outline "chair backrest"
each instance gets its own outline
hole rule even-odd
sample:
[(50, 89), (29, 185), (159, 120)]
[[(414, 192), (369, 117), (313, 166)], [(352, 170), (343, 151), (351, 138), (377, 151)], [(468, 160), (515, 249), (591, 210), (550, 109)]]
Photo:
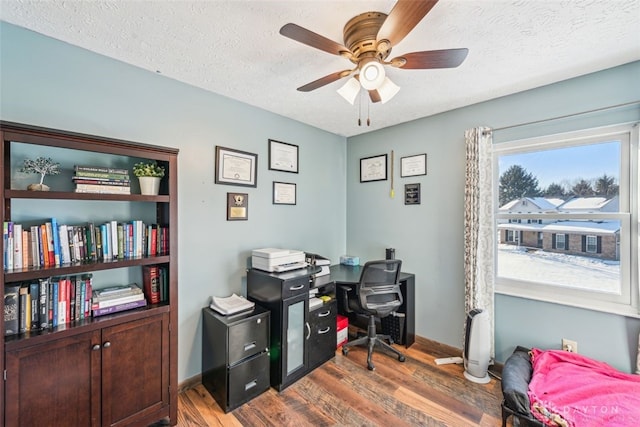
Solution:
[(363, 267), (358, 285), (356, 290), (361, 308), (366, 311), (380, 317), (383, 317), (399, 308), (403, 301), (399, 283), (399, 278), (402, 260), (377, 260), (366, 262)]

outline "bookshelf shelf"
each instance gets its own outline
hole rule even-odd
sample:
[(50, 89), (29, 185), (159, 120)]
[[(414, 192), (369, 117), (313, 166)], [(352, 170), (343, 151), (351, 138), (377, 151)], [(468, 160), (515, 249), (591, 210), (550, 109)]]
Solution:
[[(60, 224), (99, 224), (117, 219), (121, 223), (139, 220), (146, 224), (157, 224), (168, 227), (167, 253), (161, 255), (113, 259), (40, 267), (8, 268), (4, 257), (6, 241), (1, 241), (0, 308), (4, 313), (5, 290), (9, 284), (15, 289), (20, 284), (39, 283), (41, 279), (69, 277), (93, 273), (93, 289), (112, 285), (124, 277), (142, 277), (145, 266), (160, 265), (166, 273), (166, 301), (142, 307), (101, 316), (73, 320), (57, 326), (5, 336), (4, 316), (0, 316), (0, 369), (4, 371), (6, 379), (0, 393), (0, 425), (148, 425), (160, 421), (173, 426), (177, 423), (177, 325), (178, 292), (177, 215), (177, 149), (0, 121), (0, 163), (3, 167), (0, 177), (0, 210), (3, 222), (23, 223), (30, 226), (41, 224), (55, 216)], [(154, 160), (166, 168), (159, 195), (75, 193), (70, 177), (73, 164), (128, 168), (141, 159)], [(17, 172), (24, 157), (38, 157), (43, 154), (60, 162), (69, 180), (62, 176), (52, 187), (53, 191), (42, 192), (21, 190)], [(19, 403), (32, 400), (31, 396), (39, 396), (38, 411)], [(98, 276), (105, 282), (98, 284)]]

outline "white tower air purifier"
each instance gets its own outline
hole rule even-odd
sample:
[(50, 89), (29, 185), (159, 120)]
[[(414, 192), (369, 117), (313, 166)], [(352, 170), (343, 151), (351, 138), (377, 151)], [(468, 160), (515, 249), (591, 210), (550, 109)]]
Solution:
[(487, 373), (490, 359), (490, 338), (488, 313), (480, 309), (473, 309), (467, 314), (465, 340), (463, 353), (464, 369), (465, 367), (464, 376), (470, 381), (483, 384), (488, 383), (490, 379)]

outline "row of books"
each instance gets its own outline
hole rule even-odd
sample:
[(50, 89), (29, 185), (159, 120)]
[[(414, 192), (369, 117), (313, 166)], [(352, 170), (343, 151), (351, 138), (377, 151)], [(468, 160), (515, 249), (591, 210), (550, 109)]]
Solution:
[(13, 283), (5, 285), (4, 314), (5, 335), (11, 335), (54, 328), (91, 317), (97, 317), (146, 306), (148, 302), (154, 304), (168, 301), (168, 270), (166, 266), (143, 266), (143, 288), (135, 283), (98, 289), (93, 289), (91, 273), (77, 276), (43, 278), (28, 282)]
[(10, 221), (3, 222), (3, 253), (5, 270), (9, 271), (32, 267), (47, 267), (117, 259), (127, 259), (168, 254), (169, 249), (169, 227), (156, 224), (146, 224), (140, 220), (125, 222), (111, 221), (97, 225), (91, 222), (81, 225), (58, 224), (56, 218), (52, 218), (43, 224), (28, 226)]
[(131, 194), (130, 185), (130, 177), (128, 169), (102, 167), (96, 166), (84, 166), (76, 165), (74, 168), (74, 174), (72, 180), (76, 186), (75, 192), (80, 193), (117, 194)]
[(90, 317), (91, 313), (91, 300), (92, 290), (91, 275), (87, 274), (81, 276), (55, 277), (38, 279), (30, 282), (12, 283), (4, 286), (4, 317), (5, 335), (10, 335), (52, 328)]

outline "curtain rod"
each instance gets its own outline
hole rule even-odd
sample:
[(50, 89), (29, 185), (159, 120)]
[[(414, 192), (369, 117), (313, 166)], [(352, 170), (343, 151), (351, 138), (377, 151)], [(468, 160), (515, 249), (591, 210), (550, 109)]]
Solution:
[(640, 100), (630, 101), (632, 102), (623, 103), (611, 106), (599, 108), (581, 112), (569, 114), (561, 116), (534, 121), (512, 125), (498, 128), (490, 129), (487, 133), (518, 127), (526, 126), (545, 122), (567, 118), (575, 116), (597, 112), (607, 110), (623, 107), (627, 106), (640, 104)]

